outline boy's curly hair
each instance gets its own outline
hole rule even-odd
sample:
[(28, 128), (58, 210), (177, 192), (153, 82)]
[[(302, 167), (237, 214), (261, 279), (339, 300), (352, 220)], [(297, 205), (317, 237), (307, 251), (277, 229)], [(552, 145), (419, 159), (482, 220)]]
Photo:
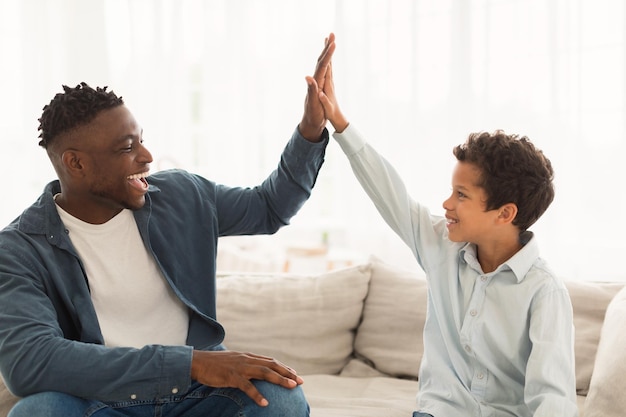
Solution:
[(507, 203), (515, 203), (519, 210), (513, 222), (523, 233), (540, 218), (554, 199), (555, 192), (553, 183), (554, 173), (550, 160), (544, 155), (542, 151), (536, 148), (526, 136), (508, 135), (501, 130), (497, 130), (493, 133), (481, 132), (470, 134), (466, 142), (454, 148), (453, 153), (459, 161), (471, 163), (475, 165), (480, 169), (481, 175), (479, 186), (485, 190), (487, 195), (486, 210), (496, 209)]
[(59, 134), (69, 131), (74, 128), (88, 123), (95, 118), (100, 111), (124, 104), (122, 97), (118, 97), (113, 91), (107, 91), (107, 86), (94, 89), (84, 82), (72, 88), (62, 85), (64, 92), (56, 94), (49, 104), (44, 106), (42, 116), (38, 120), (40, 124), (38, 130), (41, 131), (39, 145), (46, 149)]

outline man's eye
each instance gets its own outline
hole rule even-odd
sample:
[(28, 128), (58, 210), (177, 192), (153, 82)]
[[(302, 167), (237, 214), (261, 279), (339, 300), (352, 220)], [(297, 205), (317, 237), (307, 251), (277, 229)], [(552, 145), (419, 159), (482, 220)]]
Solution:
[(459, 198), (463, 198), (467, 196), (465, 194), (461, 192), (457, 192), (457, 194)]

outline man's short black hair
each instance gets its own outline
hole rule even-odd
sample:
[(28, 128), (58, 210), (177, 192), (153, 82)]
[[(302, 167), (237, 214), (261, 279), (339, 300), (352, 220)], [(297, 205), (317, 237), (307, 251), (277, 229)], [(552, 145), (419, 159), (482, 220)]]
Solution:
[(107, 86), (93, 88), (83, 82), (73, 88), (62, 85), (64, 92), (56, 94), (49, 104), (44, 106), (42, 116), (38, 119), (40, 123), (38, 130), (41, 131), (39, 145), (46, 149), (59, 134), (69, 131), (79, 126), (87, 124), (96, 117), (99, 112), (124, 104), (122, 97), (118, 97), (113, 91), (107, 91)]

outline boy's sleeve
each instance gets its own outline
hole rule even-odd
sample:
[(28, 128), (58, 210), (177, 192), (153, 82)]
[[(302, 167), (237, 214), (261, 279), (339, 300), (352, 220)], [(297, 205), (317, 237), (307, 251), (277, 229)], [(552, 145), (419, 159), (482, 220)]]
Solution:
[(535, 417), (563, 416), (574, 417), (578, 415), (576, 396), (573, 313), (570, 297), (566, 289), (550, 289), (533, 301), (530, 317), (530, 328), (529, 335), (532, 346), (526, 370), (525, 393), (525, 401)]
[[(348, 158), (354, 174), (384, 220), (399, 237), (407, 244), (422, 267), (428, 269), (425, 263), (429, 259), (437, 259), (445, 226), (445, 218), (432, 216), (428, 209), (421, 205), (411, 198), (402, 179), (390, 163), (368, 144), (353, 125), (349, 125), (342, 133), (335, 132), (333, 136), (341, 147)], [(433, 251), (437, 253), (426, 253)]]

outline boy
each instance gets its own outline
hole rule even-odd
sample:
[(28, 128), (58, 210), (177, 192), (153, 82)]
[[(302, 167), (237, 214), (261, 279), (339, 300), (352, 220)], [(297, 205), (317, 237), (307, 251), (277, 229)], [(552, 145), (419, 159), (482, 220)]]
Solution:
[(428, 311), (424, 333), (424, 355), (420, 372), (420, 385), (414, 417), (525, 416), (577, 416), (574, 366), (572, 305), (566, 288), (539, 256), (537, 242), (528, 228), (544, 213), (554, 198), (553, 173), (550, 161), (525, 138), (501, 132), (472, 134), (465, 143), (453, 149), (458, 162), (452, 176), (452, 194), (444, 202), (445, 217), (433, 215), (426, 208), (410, 198), (402, 181), (392, 166), (367, 143), (340, 111), (334, 92), (332, 69), (329, 64), (324, 87), (319, 96), (327, 118), (336, 130), (333, 135), (349, 159), (354, 173), (384, 219), (411, 249), (429, 279)]

